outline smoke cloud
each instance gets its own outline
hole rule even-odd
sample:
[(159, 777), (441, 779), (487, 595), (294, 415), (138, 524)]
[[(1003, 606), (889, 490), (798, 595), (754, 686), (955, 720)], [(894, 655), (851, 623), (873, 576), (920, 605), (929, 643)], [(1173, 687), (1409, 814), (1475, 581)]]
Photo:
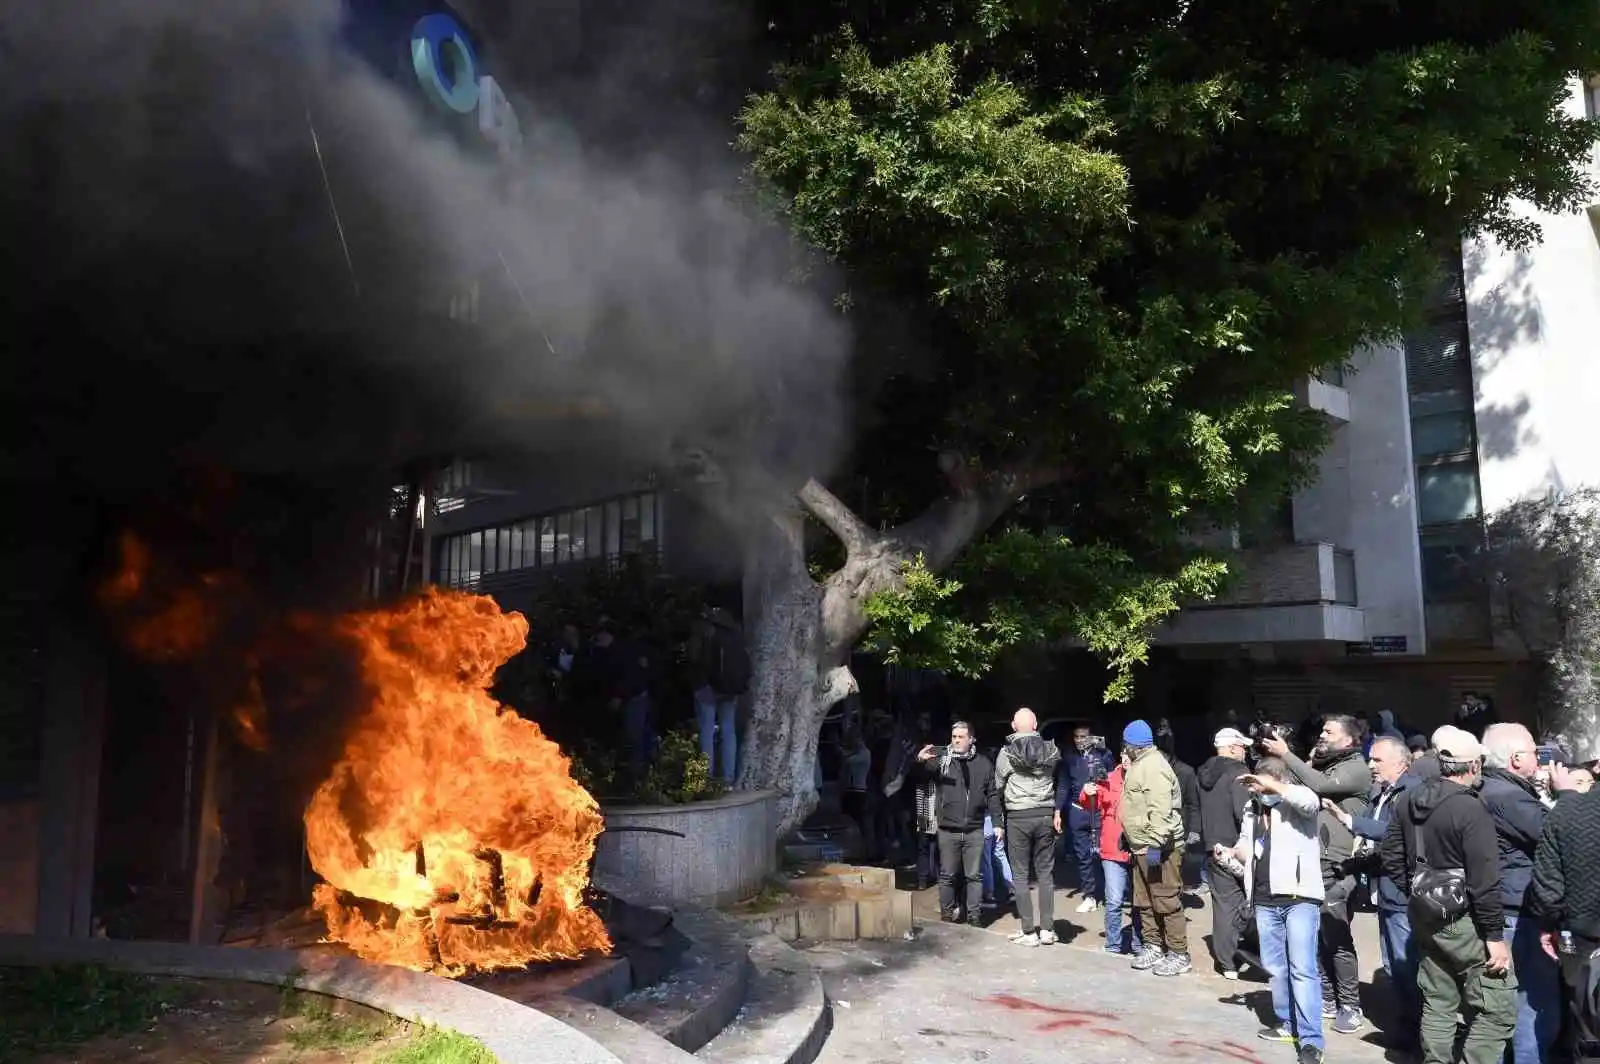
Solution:
[[(13, 0), (0, 31), (0, 199), (8, 221), (10, 369), (15, 461), (101, 480), (138, 479), (149, 466), (188, 461), (277, 470), (363, 467), (478, 446), (549, 450), (659, 463), (672, 447), (718, 440), (781, 476), (813, 471), (833, 457), (843, 420), (839, 384), (850, 343), (821, 291), (792, 283), (788, 240), (741, 202), (725, 113), (696, 122), (640, 94), (649, 64), (681, 62), (670, 26), (638, 29), (596, 67), (571, 57), (528, 97), (507, 84), (525, 139), (520, 159), (499, 163), (425, 103), (404, 68), (405, 28), (434, 6), (328, 0)], [(542, 10), (526, 3), (496, 18), (464, 12), (499, 71), (528, 65), (529, 39), (557, 54), (571, 10)], [(607, 142), (615, 129), (648, 130), (659, 122), (659, 145)], [(499, 53), (489, 21), (507, 30)], [(442, 323), (449, 310), (471, 327)]]

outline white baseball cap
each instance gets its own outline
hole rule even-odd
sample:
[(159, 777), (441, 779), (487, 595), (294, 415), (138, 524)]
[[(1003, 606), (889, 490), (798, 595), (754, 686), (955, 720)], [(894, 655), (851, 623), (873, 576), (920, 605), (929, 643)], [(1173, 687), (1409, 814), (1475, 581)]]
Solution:
[(1218, 749), (1235, 745), (1247, 747), (1251, 745), (1250, 740), (1241, 732), (1237, 729), (1232, 727), (1224, 727), (1215, 734), (1213, 740), (1213, 746)]

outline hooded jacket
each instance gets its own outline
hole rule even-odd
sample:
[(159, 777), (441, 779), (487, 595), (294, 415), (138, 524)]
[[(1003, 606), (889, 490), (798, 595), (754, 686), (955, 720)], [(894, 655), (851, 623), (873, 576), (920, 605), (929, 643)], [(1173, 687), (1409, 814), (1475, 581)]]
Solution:
[(1523, 907), (1533, 873), (1534, 854), (1543, 829), (1546, 810), (1530, 782), (1504, 770), (1485, 767), (1479, 790), (1483, 802), (1493, 819), (1497, 835), (1503, 904), (1509, 909), (1518, 913)]
[(1060, 761), (1060, 752), (1055, 742), (1043, 738), (1036, 730), (1011, 734), (995, 760), (996, 784), (1004, 811), (1009, 815), (1031, 810), (1054, 810), (1056, 803), (1055, 774)]
[(1283, 790), (1281, 800), (1270, 806), (1259, 800), (1249, 803), (1235, 841), (1237, 850), (1244, 855), (1243, 884), (1247, 900), (1253, 900), (1255, 860), (1255, 826), (1258, 818), (1266, 816), (1270, 838), (1268, 878), (1273, 895), (1321, 902), (1324, 897), (1324, 884), (1320, 869), (1318, 830), (1320, 800), (1310, 788), (1291, 784)]
[(1425, 830), (1428, 865), (1440, 869), (1463, 869), (1470, 916), (1483, 941), (1501, 940), (1504, 932), (1504, 912), (1501, 894), (1497, 839), (1494, 823), (1477, 790), (1441, 776), (1424, 782), (1400, 798), (1378, 852), (1384, 875), (1409, 895), (1416, 862), (1418, 826)]
[(1127, 771), (1120, 806), (1120, 815), (1130, 850), (1138, 852), (1151, 848), (1183, 847), (1185, 838), (1181, 816), (1182, 801), (1177, 777), (1163, 755), (1154, 746), (1126, 750), (1132, 760)]
[(1215, 845), (1232, 846), (1238, 838), (1243, 815), (1250, 796), (1248, 790), (1238, 779), (1249, 771), (1244, 762), (1216, 754), (1203, 763), (1196, 773), (1199, 790), (1200, 822), (1199, 829), (1205, 851), (1209, 853)]

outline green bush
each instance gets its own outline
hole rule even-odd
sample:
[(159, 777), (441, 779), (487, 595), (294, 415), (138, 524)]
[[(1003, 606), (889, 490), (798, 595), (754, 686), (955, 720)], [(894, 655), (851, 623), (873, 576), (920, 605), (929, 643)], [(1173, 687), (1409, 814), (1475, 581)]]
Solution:
[(664, 733), (656, 755), (634, 795), (640, 801), (655, 804), (678, 804), (713, 798), (726, 793), (726, 783), (711, 774), (710, 758), (699, 750), (697, 734), (693, 728), (682, 728)]

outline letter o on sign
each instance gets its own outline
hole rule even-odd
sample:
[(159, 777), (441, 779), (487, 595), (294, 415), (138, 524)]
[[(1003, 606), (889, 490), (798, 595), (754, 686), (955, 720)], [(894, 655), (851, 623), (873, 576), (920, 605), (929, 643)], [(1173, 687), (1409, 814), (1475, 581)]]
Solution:
[(425, 93), (435, 104), (456, 113), (469, 114), (475, 110), (479, 101), (479, 82), (475, 53), (460, 25), (449, 14), (435, 13), (421, 18), (414, 26), (411, 35), (411, 50), (414, 71)]

